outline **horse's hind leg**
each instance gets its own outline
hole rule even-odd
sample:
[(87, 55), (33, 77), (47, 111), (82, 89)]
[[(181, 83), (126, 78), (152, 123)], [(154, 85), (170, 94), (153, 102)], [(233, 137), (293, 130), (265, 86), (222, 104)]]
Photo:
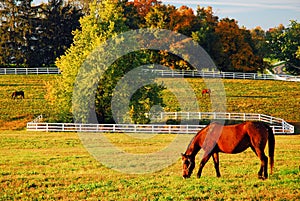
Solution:
[(257, 150), (256, 151), (256, 152), (258, 156), (261, 161), (261, 165), (260, 169), (258, 173), (258, 178), (261, 179), (267, 179), (268, 177), (268, 158), (263, 151)]
[(221, 177), (220, 171), (219, 168), (219, 156), (218, 152), (214, 152), (216, 153), (213, 153), (213, 157), (215, 169), (216, 171), (217, 177)]

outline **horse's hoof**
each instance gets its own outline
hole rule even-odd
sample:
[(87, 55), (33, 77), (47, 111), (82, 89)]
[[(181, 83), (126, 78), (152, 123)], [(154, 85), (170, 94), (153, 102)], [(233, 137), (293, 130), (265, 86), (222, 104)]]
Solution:
[(258, 176), (259, 179), (264, 180), (268, 178), (263, 176)]

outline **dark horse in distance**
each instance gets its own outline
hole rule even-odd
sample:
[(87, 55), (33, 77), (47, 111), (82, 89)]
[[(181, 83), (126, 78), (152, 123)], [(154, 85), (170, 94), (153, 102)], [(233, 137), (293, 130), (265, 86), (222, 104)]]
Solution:
[(16, 91), (14, 92), (13, 92), (11, 97), (13, 98), (11, 99), (14, 99), (18, 97), (19, 96), (24, 99), (24, 91)]
[(268, 157), (265, 155), (264, 150), (268, 141), (271, 175), (274, 164), (274, 160), (275, 138), (272, 130), (269, 126), (262, 122), (245, 122), (240, 124), (224, 126), (218, 123), (212, 123), (197, 133), (190, 143), (186, 151), (182, 156), (183, 168), (183, 177), (188, 178), (190, 177), (195, 166), (195, 157), (202, 147), (204, 154), (202, 158), (197, 176), (199, 179), (201, 176), (202, 170), (205, 165), (211, 156), (213, 157), (214, 164), (217, 176), (220, 177), (219, 164), (219, 152), (232, 154), (244, 152), (243, 151), (250, 147), (261, 161), (261, 166), (257, 176), (261, 179), (267, 179), (268, 175)]

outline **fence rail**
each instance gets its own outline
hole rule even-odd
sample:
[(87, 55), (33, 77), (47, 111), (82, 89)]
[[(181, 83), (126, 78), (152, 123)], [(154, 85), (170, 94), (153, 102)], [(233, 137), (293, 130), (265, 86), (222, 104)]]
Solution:
[(220, 120), (226, 120), (247, 121), (259, 121), (268, 123), (274, 126), (276, 126), (276, 130), (281, 130), (282, 133), (294, 133), (294, 126), (288, 123), (284, 120), (280, 118), (274, 117), (268, 115), (252, 113), (237, 113), (217, 112), (163, 112), (159, 113), (149, 113), (147, 114), (150, 119), (159, 119), (163, 121), (165, 121), (169, 119), (184, 119), (188, 120), (193, 119), (206, 119), (213, 120), (211, 119)]
[(0, 68), (0, 75), (7, 75), (16, 74), (20, 75), (37, 74), (59, 74), (61, 73), (59, 69), (55, 67), (39, 67), (37, 68)]
[(233, 79), (242, 79), (263, 80), (272, 80), (293, 81), (300, 81), (300, 76), (283, 75), (271, 74), (246, 73), (232, 72), (222, 72), (214, 71), (212, 72), (208, 71), (186, 70), (170, 70), (150, 69), (143, 69), (143, 73), (148, 73), (150, 72), (162, 77), (191, 77), (212, 78)]
[[(294, 81), (300, 81), (300, 76), (283, 75), (273, 74), (264, 74), (250, 73), (228, 72), (211, 72), (207, 71), (187, 70), (171, 70), (149, 69), (143, 69), (143, 73), (148, 73), (150, 72), (163, 77), (191, 77), (212, 78), (235, 79), (242, 79), (265, 80), (271, 80)], [(59, 74), (62, 72), (58, 68), (54, 67), (40, 67), (36, 68), (0, 68), (0, 75), (17, 74), (25, 75), (30, 74)]]
[[(146, 124), (142, 125), (138, 124), (86, 124), (64, 123), (40, 123), (29, 122), (27, 125), (27, 131), (33, 131), (56, 132), (99, 132), (103, 133), (107, 132), (116, 133), (139, 133), (172, 134), (194, 134), (202, 129), (207, 125), (162, 125)], [(289, 131), (283, 129), (281, 126), (271, 125), (273, 130), (274, 134), (278, 134), (289, 133)]]
[(40, 123), (28, 122), (27, 125), (27, 131), (44, 131), (48, 132), (52, 131), (57, 132), (111, 132), (116, 133), (120, 132), (127, 133), (155, 133), (176, 134), (188, 134), (197, 132), (207, 125), (162, 125), (156, 124), (158, 125), (150, 124), (87, 124), (65, 123)]
[[(195, 133), (205, 127), (207, 125), (176, 125), (154, 124), (89, 124), (67, 123), (46, 123), (40, 122), (43, 117), (40, 114), (34, 121), (27, 123), (27, 131), (66, 132), (107, 132), (142, 133), (167, 133), (172, 134), (191, 134)], [(168, 119), (218, 119), (227, 120), (250, 121), (260, 121), (264, 122), (269, 123), (273, 130), (274, 134), (285, 134), (283, 133), (294, 134), (294, 126), (288, 123), (282, 119), (262, 114), (248, 113), (238, 113), (204, 112), (163, 112), (161, 113), (148, 113), (147, 115), (151, 118), (160, 119), (164, 121)]]

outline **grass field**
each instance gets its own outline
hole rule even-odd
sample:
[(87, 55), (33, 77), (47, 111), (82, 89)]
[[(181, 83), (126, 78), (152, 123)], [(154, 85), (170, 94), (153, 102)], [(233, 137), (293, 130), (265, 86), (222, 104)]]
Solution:
[[(26, 123), (32, 120), (37, 116), (41, 114), (48, 115), (51, 111), (51, 109), (44, 97), (46, 92), (46, 82), (54, 79), (56, 75), (0, 75), (0, 100), (1, 104), (0, 111), (0, 130), (5, 130), (9, 129), (13, 130), (18, 129), (22, 129), (26, 127)], [(10, 95), (15, 91), (20, 91), (18, 90), (23, 90), (25, 94), (25, 98), (23, 100), (19, 98), (13, 100)]]
[[(221, 178), (216, 178), (212, 161), (209, 161), (204, 169), (202, 178), (197, 180), (194, 174), (191, 179), (183, 180), (181, 176), (181, 163), (179, 153), (177, 162), (158, 172), (146, 174), (127, 174), (109, 169), (91, 156), (76, 133), (60, 133), (28, 132), (24, 130), (26, 123), (40, 114), (53, 118), (53, 111), (44, 98), (46, 91), (46, 82), (55, 79), (56, 75), (10, 75), (0, 77), (0, 201), (13, 200), (279, 200), (300, 200), (300, 194), (300, 135), (276, 135), (275, 164), (274, 174), (267, 180), (263, 181), (257, 179), (257, 172), (259, 168), (259, 161), (251, 150), (235, 155), (220, 154), (220, 162)], [(228, 112), (239, 112), (260, 113), (282, 118), (296, 125), (300, 123), (300, 83), (273, 81), (223, 80), (224, 87), (226, 92), (226, 107)], [(166, 146), (171, 142), (175, 135), (159, 135), (146, 139), (138, 139), (122, 134), (105, 134), (113, 143), (114, 145), (127, 152), (140, 154), (156, 152)], [(196, 93), (201, 111), (210, 111), (212, 102), (209, 98), (201, 97), (201, 90), (205, 85), (202, 79), (187, 79)], [(166, 90), (163, 97), (167, 105), (166, 110), (176, 110), (176, 99)], [(25, 90), (25, 99), (12, 100), (10, 96), (14, 90)], [(164, 82), (175, 82), (170, 79), (164, 79)], [(193, 135), (186, 135), (188, 139)]]
[[(295, 125), (300, 127), (300, 115), (299, 111), (300, 105), (300, 84), (296, 82), (270, 81), (246, 80), (222, 80), (226, 94), (226, 111), (232, 112), (259, 113), (281, 118)], [(1, 104), (0, 111), (0, 130), (14, 129), (24, 129), (27, 122), (42, 114), (46, 117), (50, 117), (55, 120), (55, 114), (53, 114), (54, 109), (49, 106), (44, 98), (46, 91), (46, 82), (53, 80), (60, 75), (2, 75), (0, 78), (0, 100)], [(201, 96), (201, 90), (206, 87), (203, 79), (192, 78), (187, 79), (196, 94), (200, 111), (207, 112), (212, 110), (212, 103), (210, 98)], [(167, 105), (165, 111), (178, 111), (176, 98), (167, 89), (164, 94), (164, 100)], [(25, 100), (18, 99), (14, 100), (11, 99), (11, 93), (16, 90), (24, 90), (25, 94)], [(163, 82), (172, 84), (176, 83), (176, 79), (166, 78)], [(218, 91), (212, 91), (212, 96), (216, 95)], [(179, 87), (177, 91), (185, 90)], [(190, 97), (184, 97), (188, 99)]]
[[(300, 122), (300, 84), (296, 82), (270, 81), (260, 80), (238, 80), (226, 79), (222, 81), (226, 95), (226, 108), (228, 112), (257, 113), (264, 114), (280, 118), (290, 122)], [(202, 79), (191, 78), (187, 79), (195, 93), (198, 101), (200, 111), (211, 111), (213, 96), (219, 92), (212, 90), (212, 100), (207, 97), (202, 97), (201, 90), (207, 87)], [(165, 93), (165, 99), (170, 111), (174, 111), (178, 104), (174, 95), (172, 96), (171, 92), (167, 91)], [(174, 84), (174, 79), (164, 79), (165, 83), (169, 82)], [(185, 89), (178, 88), (183, 94)]]
[[(274, 173), (268, 180), (262, 181), (257, 178), (257, 173), (259, 166), (259, 161), (250, 149), (240, 154), (232, 155), (220, 154), (220, 164), (221, 178), (216, 178), (212, 160), (209, 161), (204, 169), (202, 179), (197, 179), (194, 174), (190, 179), (184, 180), (181, 176), (181, 163), (178, 155), (178, 161), (167, 168), (155, 173), (138, 175), (121, 173), (107, 168), (97, 161), (86, 151), (76, 133), (48, 133), (17, 131), (3, 131), (0, 136), (0, 200), (105, 200), (279, 200), (300, 200), (300, 172), (299, 168), (300, 152), (300, 135), (276, 136), (275, 163)], [(122, 149), (134, 151), (134, 147), (142, 147), (145, 152), (156, 151), (157, 146), (143, 146), (140, 142), (121, 135), (108, 134), (111, 140), (117, 144), (122, 141)], [(156, 137), (155, 142), (165, 143), (172, 139), (173, 135), (161, 135)], [(187, 137), (192, 138), (189, 134)]]

